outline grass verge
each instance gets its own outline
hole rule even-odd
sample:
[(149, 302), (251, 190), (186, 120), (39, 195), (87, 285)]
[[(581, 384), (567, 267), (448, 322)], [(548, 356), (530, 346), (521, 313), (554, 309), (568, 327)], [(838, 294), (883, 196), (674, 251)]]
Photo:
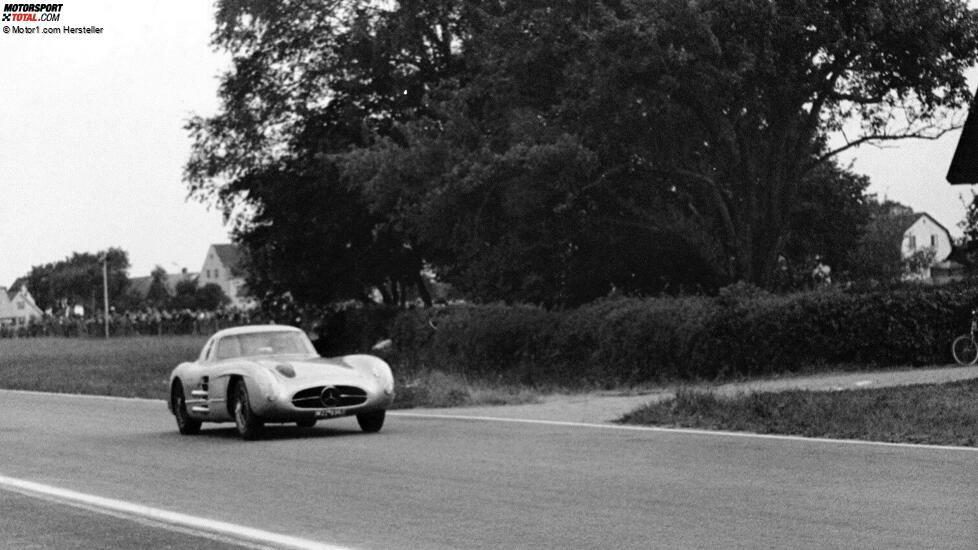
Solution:
[(0, 339), (0, 387), (10, 389), (165, 399), (167, 393), (167, 384), (170, 371), (180, 362), (192, 360), (198, 356), (206, 337), (183, 336), (163, 337), (145, 336), (113, 339), (61, 338), (36, 338)]
[(624, 416), (619, 422), (623, 423), (818, 437), (943, 445), (978, 446), (978, 400), (973, 399), (978, 389), (978, 379), (950, 383), (827, 392), (799, 390), (769, 393), (753, 393), (728, 397), (705, 391), (680, 389), (674, 398), (640, 408)]
[[(178, 363), (197, 358), (207, 336), (148, 336), (109, 339), (61, 338), (42, 338), (0, 339), (0, 388), (36, 391), (166, 399), (169, 373)], [(538, 400), (537, 393), (525, 388), (482, 381), (434, 370), (411, 374), (401, 373), (395, 369), (396, 393), (394, 408), (439, 407), (526, 403)]]

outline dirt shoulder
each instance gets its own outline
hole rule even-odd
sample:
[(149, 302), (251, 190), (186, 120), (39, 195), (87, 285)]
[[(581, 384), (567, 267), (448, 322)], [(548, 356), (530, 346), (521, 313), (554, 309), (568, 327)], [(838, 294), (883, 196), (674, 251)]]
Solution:
[[(409, 409), (410, 413), (448, 414), (458, 416), (478, 416), (573, 422), (598, 423), (612, 422), (626, 413), (646, 404), (672, 397), (675, 387), (662, 387), (625, 393), (597, 392), (582, 394), (556, 394), (544, 396), (541, 403), (518, 405), (485, 407)], [(897, 370), (832, 373), (808, 376), (797, 376), (724, 384), (699, 384), (687, 386), (711, 390), (730, 395), (749, 392), (769, 392), (801, 389), (831, 391), (905, 385), (940, 383), (967, 379), (978, 378), (978, 367), (965, 367), (955, 366)]]

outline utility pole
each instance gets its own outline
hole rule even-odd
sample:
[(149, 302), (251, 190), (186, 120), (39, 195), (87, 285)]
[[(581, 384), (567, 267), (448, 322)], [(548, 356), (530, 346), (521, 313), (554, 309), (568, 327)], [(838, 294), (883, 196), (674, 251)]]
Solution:
[(102, 255), (103, 271), (103, 310), (104, 326), (105, 338), (109, 339), (109, 301), (108, 294), (107, 271), (107, 265), (108, 259), (107, 254)]

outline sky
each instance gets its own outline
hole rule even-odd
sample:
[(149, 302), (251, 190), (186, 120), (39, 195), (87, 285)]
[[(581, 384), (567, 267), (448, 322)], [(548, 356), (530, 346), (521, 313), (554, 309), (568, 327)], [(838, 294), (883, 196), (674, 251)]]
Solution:
[[(58, 24), (2, 22), (0, 26), (102, 27), (101, 34), (0, 34), (0, 178), (0, 285), (5, 287), (37, 265), (62, 260), (75, 252), (93, 252), (117, 246), (129, 252), (131, 277), (148, 275), (157, 264), (170, 272), (200, 270), (209, 244), (230, 241), (220, 213), (188, 198), (182, 174), (192, 144), (183, 126), (191, 116), (216, 113), (218, 77), (228, 64), (228, 56), (210, 47), (214, 4), (205, 0), (71, 0), (63, 5)], [(944, 179), (960, 133), (953, 132), (936, 141), (914, 140), (888, 144), (884, 149), (865, 145), (839, 159), (872, 180), (869, 191), (930, 214), (957, 236), (972, 186), (949, 186)]]
[(130, 276), (147, 275), (158, 264), (173, 273), (180, 270), (199, 271), (210, 243), (230, 242), (219, 212), (187, 199), (187, 189), (181, 178), (191, 145), (183, 126), (193, 114), (209, 115), (217, 111), (217, 76), (228, 63), (226, 54), (215, 52), (208, 43), (214, 26), (212, 3), (198, 0), (138, 1), (70, 0), (63, 4), (59, 23), (0, 23), (4, 25), (55, 27), (102, 26), (103, 34), (42, 35), (0, 34), (0, 59), (4, 60), (0, 78), (0, 286), (7, 286), (36, 265), (62, 260), (75, 252), (93, 252), (119, 246), (130, 254)]

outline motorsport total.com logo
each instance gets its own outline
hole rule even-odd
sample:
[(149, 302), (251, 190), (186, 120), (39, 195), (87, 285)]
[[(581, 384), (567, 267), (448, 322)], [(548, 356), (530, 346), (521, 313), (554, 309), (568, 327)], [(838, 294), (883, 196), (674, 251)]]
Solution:
[(4, 4), (2, 19), (3, 22), (55, 22), (60, 21), (60, 17), (63, 4)]

